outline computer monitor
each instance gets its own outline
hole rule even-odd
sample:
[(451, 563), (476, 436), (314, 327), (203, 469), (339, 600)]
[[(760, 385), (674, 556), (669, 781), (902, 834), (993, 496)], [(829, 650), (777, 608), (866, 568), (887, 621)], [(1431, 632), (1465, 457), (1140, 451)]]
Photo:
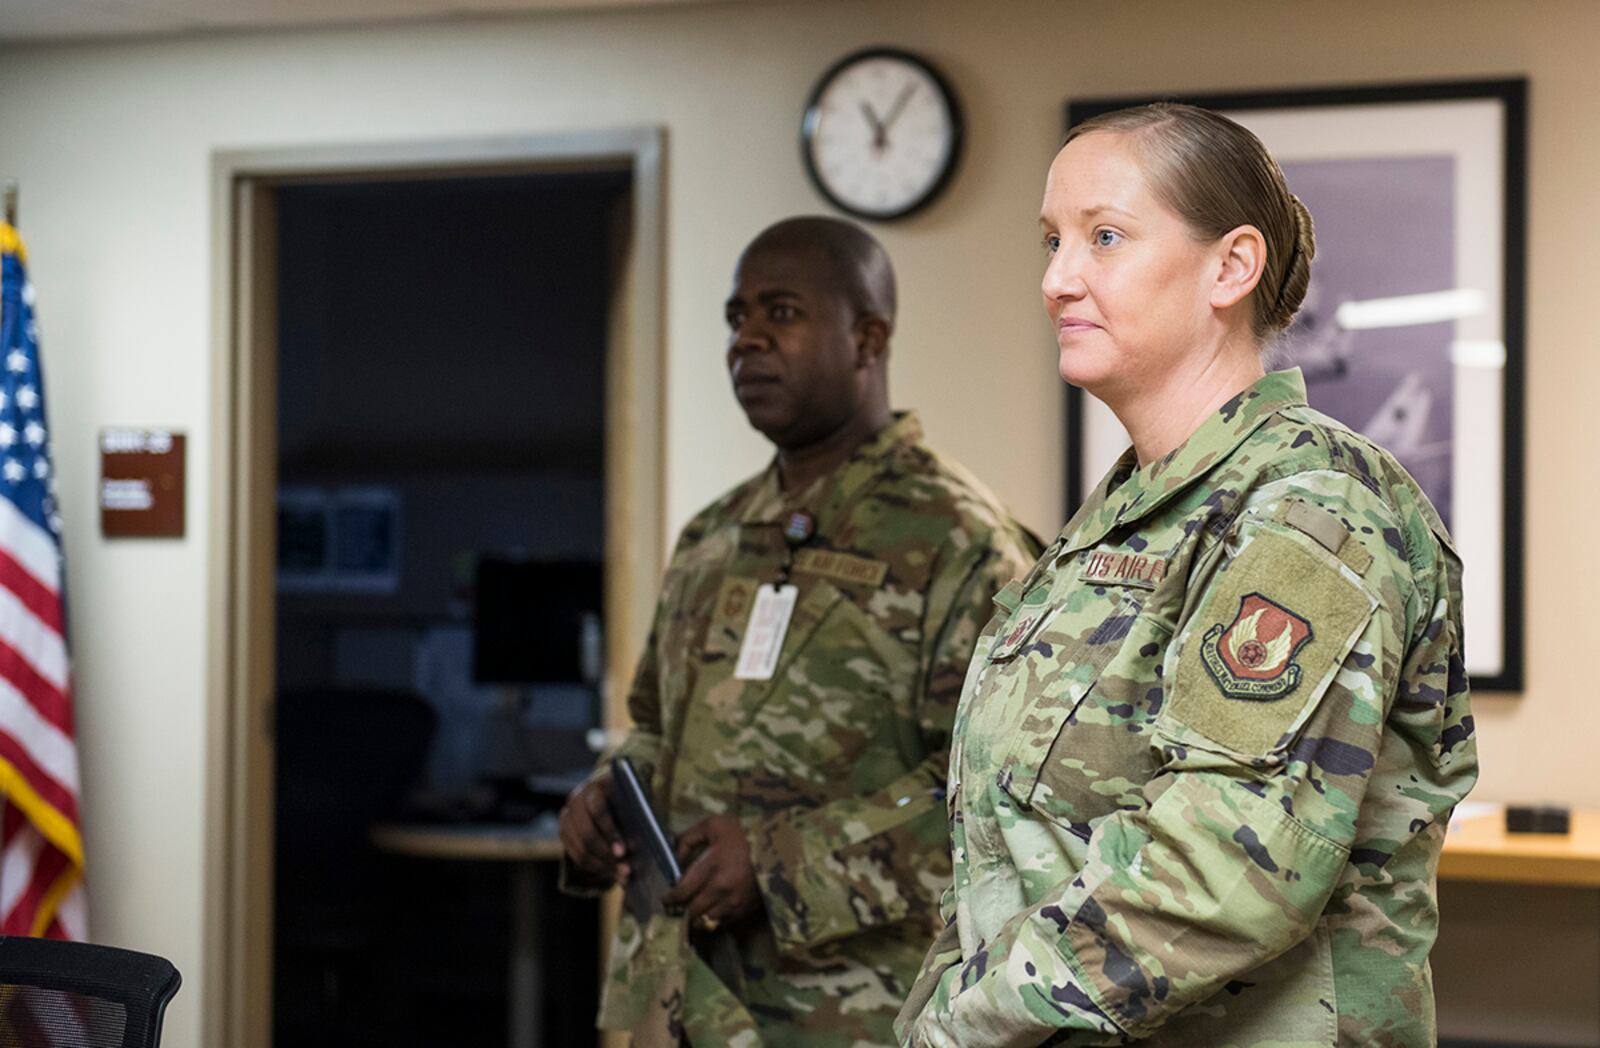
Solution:
[(480, 683), (528, 684), (594, 681), (599, 676), (603, 565), (593, 562), (546, 562), (486, 557), (479, 560), (476, 573), (474, 609), (474, 679)]

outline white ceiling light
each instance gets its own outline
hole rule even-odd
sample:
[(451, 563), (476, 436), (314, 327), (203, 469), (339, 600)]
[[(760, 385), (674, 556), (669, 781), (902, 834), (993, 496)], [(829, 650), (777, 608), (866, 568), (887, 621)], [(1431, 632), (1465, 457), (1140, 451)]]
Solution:
[(1458, 367), (1469, 368), (1496, 369), (1504, 368), (1507, 354), (1503, 343), (1495, 340), (1456, 340), (1451, 343), (1450, 356), (1453, 364)]
[(1335, 322), (1344, 330), (1356, 330), (1408, 326), (1452, 321), (1481, 314), (1487, 306), (1487, 296), (1480, 290), (1465, 288), (1445, 291), (1344, 302), (1337, 308)]

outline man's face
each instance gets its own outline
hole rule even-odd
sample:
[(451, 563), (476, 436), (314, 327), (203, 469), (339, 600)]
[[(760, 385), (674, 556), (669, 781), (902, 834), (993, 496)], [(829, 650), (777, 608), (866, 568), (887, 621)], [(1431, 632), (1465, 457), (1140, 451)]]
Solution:
[(735, 394), (751, 425), (782, 449), (800, 449), (841, 428), (859, 408), (865, 372), (859, 357), (855, 312), (843, 291), (826, 279), (827, 267), (816, 251), (759, 249), (740, 259), (725, 310), (729, 330), (726, 359)]

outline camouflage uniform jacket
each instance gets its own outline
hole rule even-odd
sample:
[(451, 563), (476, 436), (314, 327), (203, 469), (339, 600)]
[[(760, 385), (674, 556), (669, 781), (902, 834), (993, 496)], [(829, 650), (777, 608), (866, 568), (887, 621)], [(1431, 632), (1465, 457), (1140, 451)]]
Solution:
[(941, 906), (947, 922), (897, 1023), (906, 1045), (973, 1048), (1004, 1045), (1423, 1046), (1435, 1043), (1429, 952), (1437, 931), (1435, 873), (1449, 815), (1476, 779), (1476, 752), (1461, 653), (1460, 567), (1441, 522), (1415, 483), (1387, 453), (1307, 405), (1298, 371), (1271, 373), (1227, 403), (1174, 452), (1140, 469), (1127, 453), (1025, 580), (1003, 590), (970, 668), (957, 720), (949, 793), (955, 883)]
[[(674, 1043), (681, 1030), (695, 1046), (893, 1044), (892, 1021), (941, 922), (936, 904), (951, 875), (944, 798), (950, 732), (968, 660), (1000, 586), (1024, 573), (1040, 549), (980, 484), (929, 450), (915, 415), (902, 415), (831, 474), (799, 494), (782, 494), (775, 465), (729, 493), (686, 525), (670, 562), (649, 642), (627, 701), (635, 726), (620, 747), (648, 777), (670, 831), (677, 834), (709, 814), (734, 813), (746, 828), (765, 915), (687, 943), (682, 919), (655, 918), (642, 928), (624, 914), (611, 954), (600, 1025), (635, 1030), (635, 1043)], [(798, 598), (771, 681), (738, 680), (733, 674), (756, 589), (775, 584), (789, 561)], [(815, 533), (793, 552), (782, 532), (795, 511), (812, 517)]]

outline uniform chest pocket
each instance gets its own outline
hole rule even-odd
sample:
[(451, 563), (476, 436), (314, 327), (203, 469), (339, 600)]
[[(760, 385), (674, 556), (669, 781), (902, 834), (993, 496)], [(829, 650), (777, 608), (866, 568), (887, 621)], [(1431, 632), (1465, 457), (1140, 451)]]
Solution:
[(804, 794), (784, 797), (787, 805), (823, 802), (852, 791), (865, 792), (881, 785), (922, 757), (902, 735), (912, 731), (912, 695), (917, 677), (915, 645), (895, 636), (860, 601), (825, 581), (815, 581), (800, 597), (773, 681), (749, 685), (744, 697), (750, 717), (739, 737), (740, 749), (756, 758), (752, 763), (770, 778), (772, 773)]
[(1144, 593), (1128, 588), (1099, 623), (1076, 637), (1046, 625), (1033, 644), (1061, 643), (1063, 648), (1038, 669), (1035, 697), (1028, 702), (997, 781), (1018, 804), (1067, 825), (1087, 838), (1090, 822), (1117, 809), (1141, 804), (1140, 791), (1157, 766), (1149, 735), (1162, 702), (1161, 664), (1171, 633), (1164, 623), (1141, 612)]

